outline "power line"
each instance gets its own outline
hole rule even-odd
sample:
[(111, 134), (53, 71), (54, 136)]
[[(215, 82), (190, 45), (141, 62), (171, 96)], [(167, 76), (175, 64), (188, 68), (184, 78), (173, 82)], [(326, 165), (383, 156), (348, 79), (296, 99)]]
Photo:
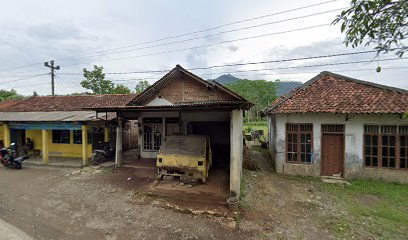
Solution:
[(42, 62), (36, 62), (38, 63), (34, 63), (26, 65), (15, 67), (5, 69), (1, 69), (0, 72), (10, 71), (15, 69), (28, 68), (26, 67), (36, 66), (40, 64), (42, 64)]
[[(234, 25), (241, 23), (252, 21), (261, 19), (284, 14), (297, 11), (316, 7), (335, 2), (339, 0), (331, 0), (329, 1), (325, 1), (299, 7), (282, 11), (264, 15), (259, 16), (240, 20), (208, 28), (196, 31), (189, 32), (185, 33), (152, 40), (129, 45), (115, 48), (94, 52), (86, 54), (68, 57), (58, 59), (56, 60), (65, 61), (70, 59), (82, 57), (95, 54), (96, 53), (102, 53), (132, 47), (138, 46), (146, 44), (160, 42), (166, 40), (178, 38), (186, 36), (219, 29), (229, 26)], [(38, 62), (26, 65), (9, 68), (4, 69), (0, 69), (0, 72), (13, 71), (11, 70), (25, 68), (39, 65), (44, 62)]]
[[(256, 62), (238, 63), (232, 64), (216, 65), (204, 67), (186, 68), (186, 70), (203, 70), (215, 68), (230, 67), (238, 66), (255, 65), (273, 63), (288, 62), (295, 61), (299, 61), (315, 59), (329, 58), (333, 57), (346, 56), (364, 54), (372, 53), (376, 53), (378, 51), (374, 50), (367, 50), (365, 51), (353, 52), (345, 53), (341, 53), (325, 55), (313, 56), (307, 57), (293, 58), (276, 60), (262, 61)], [(131, 74), (135, 74), (156, 73), (168, 72), (172, 69), (165, 69), (163, 70), (147, 70), (139, 71), (117, 72), (110, 72), (104, 73), (108, 75)], [(82, 75), (82, 73), (61, 73), (59, 74), (68, 75)]]
[[(275, 35), (283, 34), (288, 33), (300, 31), (312, 29), (326, 26), (330, 26), (330, 24), (319, 24), (321, 25), (316, 25), (307, 27), (294, 29), (285, 31), (271, 33), (248, 37), (231, 40), (223, 41), (217, 43), (205, 45), (186, 48), (174, 50), (166, 51), (159, 52), (141, 55), (137, 55), (133, 56), (119, 58), (109, 59), (101, 61), (99, 62), (105, 62), (123, 60), (142, 57), (152, 56), (164, 54), (180, 52), (190, 50), (205, 48), (233, 42), (253, 39), (267, 37)], [(65, 67), (84, 64), (89, 63), (93, 63), (96, 61), (88, 61), (90, 62), (86, 62), (71, 64), (64, 65)]]
[[(320, 15), (339, 11), (345, 9), (343, 8), (339, 8), (335, 9), (311, 14), (295, 17), (276, 21), (259, 24), (240, 28), (224, 31), (208, 35), (197, 37), (190, 38), (176, 41), (163, 43), (161, 44), (142, 47), (129, 49), (125, 50), (108, 52), (97, 54), (90, 54), (87, 56), (77, 57), (71, 59), (78, 59), (86, 57), (96, 57), (114, 54), (124, 53), (129, 52), (146, 49), (154, 48), (164, 46), (187, 42), (195, 40), (208, 38), (211, 37), (218, 36), (227, 33), (235, 32), (245, 30), (261, 27), (262, 27), (274, 24), (286, 22), (296, 20), (307, 18)], [(64, 61), (68, 61), (66, 60), (61, 60)]]
[[(286, 67), (271, 68), (261, 69), (246, 70), (228, 71), (218, 72), (206, 73), (202, 73), (198, 75), (200, 76), (219, 75), (225, 74), (244, 73), (252, 72), (269, 71), (277, 70), (294, 69), (306, 68), (317, 67), (328, 66), (347, 65), (354, 64), (367, 63), (374, 62), (371, 60), (364, 60), (360, 61), (345, 62), (335, 63), (320, 64)], [(120, 79), (109, 79), (114, 82), (117, 81), (123, 82), (130, 81), (140, 81), (148, 79), (157, 79), (152, 77), (156, 76), (160, 74), (156, 74), (151, 76), (142, 78)], [(382, 61), (391, 61), (404, 60), (408, 59), (408, 57), (404, 58), (389, 58), (381, 60)], [(408, 68), (408, 67), (391, 67), (387, 68), (382, 68), (385, 69), (403, 69)], [(256, 73), (255, 75), (269, 75), (272, 73), (268, 73), (260, 74)], [(365, 69), (368, 70), (374, 70), (372, 69)], [(281, 73), (277, 73), (278, 76)], [(299, 74), (297, 73), (292, 73), (295, 74)]]
[[(334, 2), (339, 0), (330, 0), (304, 6), (286, 10), (269, 14), (259, 16), (236, 21), (200, 30), (177, 35), (175, 35), (158, 39), (125, 46), (104, 50), (90, 53), (86, 54), (56, 59), (61, 61), (65, 61), (69, 59), (77, 58), (95, 54), (96, 53), (102, 53), (132, 47), (138, 46), (146, 44), (160, 42), (166, 40), (182, 37), (199, 33), (206, 32), (237, 24), (261, 19), (273, 16), (281, 15), (283, 14), (320, 6)], [(11, 68), (1, 69), (0, 72), (10, 71), (16, 69), (25, 68), (35, 66), (42, 64), (42, 62), (35, 63), (16, 67)]]
[(58, 59), (59, 61), (75, 58), (87, 56), (92, 55), (96, 53), (101, 53), (118, 50), (147, 44), (152, 43), (160, 42), (166, 40), (178, 38), (199, 33), (206, 32), (219, 29), (224, 27), (246, 22), (257, 20), (273, 16), (275, 16), (296, 11), (315, 7), (338, 1), (339, 0), (329, 0), (331, 1), (326, 1), (300, 7), (286, 10), (274, 13), (264, 15), (260, 16), (236, 21), (200, 30), (177, 35), (175, 35), (154, 40), (147, 41), (129, 45), (110, 49), (95, 52), (82, 55), (74, 56)]
[[(320, 72), (321, 71), (314, 71), (310, 72), (301, 72), (281, 73), (259, 73), (251, 75), (234, 75), (235, 77), (244, 76), (251, 76), (255, 75), (270, 76), (287, 75), (304, 74), (316, 74)], [(374, 74), (374, 69), (368, 68), (364, 68), (366, 69), (350, 69), (338, 70), (332, 69), (334, 70), (327, 70), (326, 68), (326, 71), (339, 72), (347, 72), (368, 71), (372, 71)], [(26, 85), (16, 86), (12, 88), (22, 88), (36, 86), (44, 85), (48, 85), (50, 83), (38, 83), (40, 84)], [(384, 67), (381, 69), (385, 70), (406, 69), (408, 69), (408, 67)], [(114, 80), (110, 80), (115, 82), (118, 81), (140, 81), (144, 79), (118, 79)], [(222, 74), (226, 74), (229, 72), (223, 72), (225, 73), (220, 72), (222, 73), (211, 73), (201, 74), (203, 77), (203, 75)], [(79, 83), (80, 83), (80, 81), (77, 81), (73, 82), (64, 82), (64, 84), (69, 84), (73, 85)], [(60, 79), (62, 78), (58, 77), (56, 77)]]
[(50, 73), (42, 73), (44, 74), (39, 74), (26, 77), (13, 80), (10, 81), (0, 82), (0, 84), (4, 84), (9, 83), (16, 82), (28, 79), (35, 78), (41, 76), (47, 75)]
[[(345, 65), (363, 63), (369, 63), (374, 61), (372, 60), (364, 60), (362, 61), (354, 61), (348, 62), (332, 63), (322, 64), (306, 65), (300, 66), (286, 67), (270, 68), (264, 69), (244, 70), (240, 70), (228, 72), (224, 72), (224, 74), (232, 73), (247, 72), (267, 71), (272, 70), (294, 69), (303, 68), (317, 67), (326, 66), (330, 66)], [(382, 61), (388, 61), (403, 60), (408, 59), (408, 57), (404, 58), (400, 58), (399, 57), (395, 58), (390, 58), (380, 60)], [(213, 73), (216, 74), (218, 73)], [(202, 75), (204, 74), (199, 74)]]

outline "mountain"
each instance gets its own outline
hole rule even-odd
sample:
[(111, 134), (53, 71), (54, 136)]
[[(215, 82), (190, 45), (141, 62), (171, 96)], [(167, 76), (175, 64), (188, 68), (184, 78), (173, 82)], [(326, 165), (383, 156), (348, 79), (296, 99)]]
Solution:
[(240, 79), (230, 74), (225, 74), (227, 75), (222, 75), (218, 77), (215, 79), (214, 80), (224, 85), (226, 84), (235, 82), (235, 81)]
[(277, 81), (278, 85), (277, 90), (277, 96), (281, 96), (286, 94), (303, 84), (302, 82), (296, 81), (287, 81), (283, 82), (281, 81)]
[[(280, 96), (288, 93), (294, 89), (302, 85), (302, 82), (298, 81), (278, 81), (280, 80), (276, 81), (278, 84), (277, 91), (276, 93), (278, 97)], [(227, 84), (233, 83), (238, 80), (240, 79), (230, 74), (225, 74), (227, 75), (222, 75), (218, 77), (215, 79), (214, 80), (224, 85)]]

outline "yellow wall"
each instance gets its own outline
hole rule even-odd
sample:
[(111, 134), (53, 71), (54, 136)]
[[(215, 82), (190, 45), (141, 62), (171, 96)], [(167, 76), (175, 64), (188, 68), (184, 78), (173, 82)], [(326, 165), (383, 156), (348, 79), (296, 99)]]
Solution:
[(3, 124), (0, 124), (0, 141), (1, 139), (4, 143), (4, 129)]
[[(73, 144), (73, 130), (70, 131), (70, 144), (60, 144), (52, 143), (52, 130), (47, 130), (48, 134), (49, 156), (72, 157), (82, 158), (82, 144)], [(26, 130), (26, 138), (31, 138), (34, 143), (34, 149), (42, 150), (42, 130)], [(87, 157), (91, 159), (92, 153), (92, 144), (87, 144)]]

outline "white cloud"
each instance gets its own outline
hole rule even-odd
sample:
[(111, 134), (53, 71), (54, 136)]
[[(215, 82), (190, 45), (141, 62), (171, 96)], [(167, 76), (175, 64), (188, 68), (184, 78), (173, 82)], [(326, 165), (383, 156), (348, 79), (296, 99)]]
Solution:
[[(142, 57), (136, 56), (187, 48), (253, 36), (284, 31), (331, 22), (337, 13), (330, 13), (308, 18), (239, 31), (204, 39), (111, 55), (76, 59), (62, 62), (61, 58), (80, 55), (148, 41), (204, 29), (247, 18), (260, 16), (315, 3), (320, 1), (307, 2), (292, 0), (279, 1), (261, 0), (254, 2), (229, 0), (225, 1), (168, 1), (162, 0), (154, 1), (130, 0), (114, 1), (102, 0), (42, 1), (17, 0), (3, 3), (0, 13), (3, 20), (0, 24), (0, 63), (0, 83), (17, 79), (17, 75), (37, 74), (47, 72), (47, 68), (43, 67), (42, 62), (55, 59), (57, 64), (61, 66), (60, 74), (56, 81), (57, 94), (85, 91), (77, 83), (83, 78), (79, 75), (63, 75), (62, 73), (81, 73), (83, 67), (90, 68), (93, 64), (102, 65), (107, 72), (119, 72), (124, 71), (170, 69), (179, 64), (187, 68), (226, 64), (321, 55), (335, 53), (357, 51), (344, 47), (338, 26), (324, 27), (223, 44), (217, 46)], [(265, 71), (262, 73), (288, 73), (313, 72), (308, 74), (284, 75), (257, 75), (253, 73), (241, 73), (252, 79), (264, 78), (269, 80), (280, 79), (306, 81), (316, 73), (325, 70), (342, 70), (362, 68), (376, 68), (376, 63), (347, 66), (320, 67), (274, 71)], [(208, 32), (199, 33), (185, 38), (207, 35), (223, 31), (325, 11), (347, 6), (348, 1), (338, 1), (317, 7), (284, 14), (229, 26)], [(372, 72), (339, 72), (347, 75), (394, 86), (407, 88), (405, 77), (407, 69), (384, 70), (379, 74)], [(199, 75), (217, 72), (283, 67), (312, 64), (362, 60), (370, 57), (361, 55), (357, 56), (298, 62), (267, 64), (263, 66), (252, 66), (221, 68), (194, 72)], [(20, 93), (29, 94), (34, 90), (41, 94), (49, 94), (51, 88), (45, 84), (34, 87), (21, 87), (21, 85), (47, 83), (50, 76), (42, 76), (24, 81), (2, 84), (2, 88), (16, 88)], [(120, 76), (108, 76), (112, 79), (140, 79), (154, 74), (135, 74)], [(405, 60), (391, 62), (381, 62), (383, 68), (407, 65)], [(39, 63), (32, 67), (4, 71), (6, 69), (34, 63)], [(136, 81), (131, 81), (125, 84), (133, 89)], [(126, 58), (133, 57), (129, 59), (110, 61), (115, 58)], [(138, 45), (134, 47), (156, 45), (159, 42), (146, 45)], [(382, 58), (394, 57), (393, 53)], [(214, 74), (203, 78), (218, 77)], [(182, 39), (177, 38), (166, 41), (173, 41)], [(157, 80), (161, 76), (156, 74)]]

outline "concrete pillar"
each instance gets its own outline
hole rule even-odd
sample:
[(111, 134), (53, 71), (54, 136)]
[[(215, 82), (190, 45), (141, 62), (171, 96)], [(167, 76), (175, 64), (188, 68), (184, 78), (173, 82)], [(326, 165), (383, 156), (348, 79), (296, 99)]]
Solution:
[(42, 129), (42, 152), (43, 164), (49, 164), (49, 154), (48, 137), (49, 135), (47, 130), (46, 129)]
[(4, 132), (4, 143), (5, 147), (10, 147), (11, 143), (11, 140), (10, 129), (8, 125), (9, 124), (3, 124)]
[(87, 152), (88, 138), (88, 127), (87, 125), (83, 125), (81, 126), (82, 132), (82, 165), (85, 166), (88, 164)]
[(230, 124), (231, 128), (230, 138), (230, 143), (231, 147), (230, 151), (230, 196), (239, 198), (240, 190), (240, 182), (242, 174), (243, 150), (243, 112), (240, 108), (232, 111)]
[(123, 131), (122, 123), (122, 119), (121, 117), (117, 117), (118, 124), (116, 130), (116, 143), (115, 162), (115, 166), (117, 167), (121, 167), (123, 162), (122, 161), (122, 129)]
[(110, 141), (109, 140), (110, 138), (109, 133), (110, 135), (109, 130), (109, 129), (110, 128), (106, 127), (104, 129), (104, 141), (105, 143), (109, 143)]

